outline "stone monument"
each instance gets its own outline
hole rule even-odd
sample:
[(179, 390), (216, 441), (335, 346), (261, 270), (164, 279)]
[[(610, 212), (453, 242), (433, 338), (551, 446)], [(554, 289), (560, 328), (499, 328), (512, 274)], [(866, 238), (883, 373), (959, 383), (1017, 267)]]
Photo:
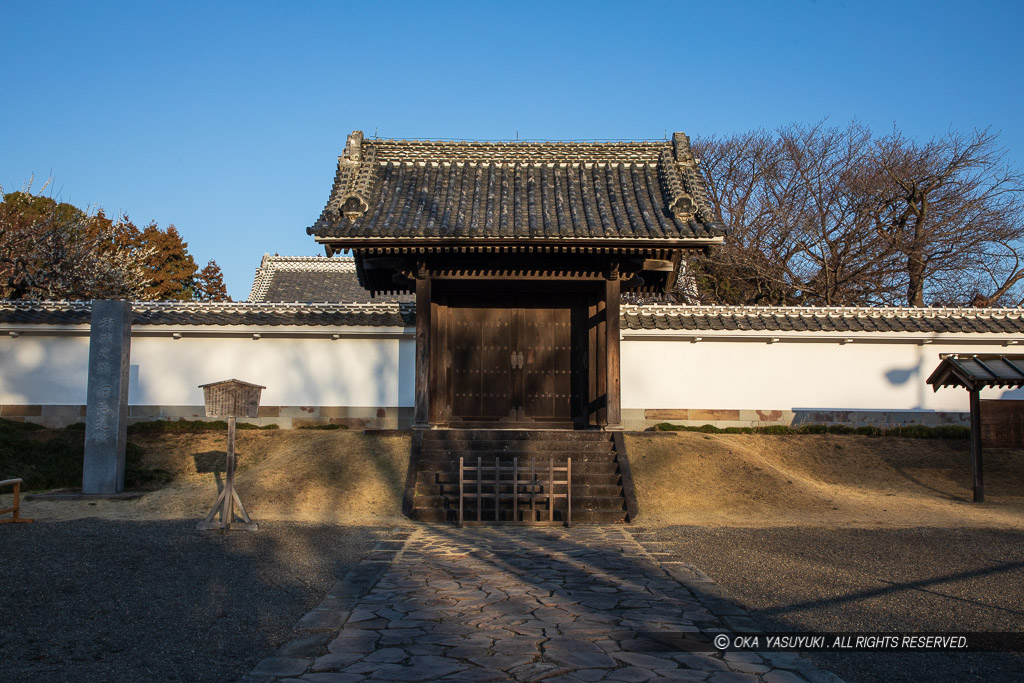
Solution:
[(126, 434), (128, 414), (129, 364), (132, 315), (131, 302), (124, 300), (93, 300), (91, 307), (91, 322), (88, 375), (86, 424), (82, 490), (84, 494), (116, 494), (124, 491)]

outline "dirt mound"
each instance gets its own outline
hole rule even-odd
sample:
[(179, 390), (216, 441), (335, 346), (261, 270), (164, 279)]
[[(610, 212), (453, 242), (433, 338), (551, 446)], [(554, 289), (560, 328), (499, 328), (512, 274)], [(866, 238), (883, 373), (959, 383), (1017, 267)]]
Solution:
[[(253, 520), (285, 520), (363, 524), (390, 523), (399, 519), (410, 449), (409, 436), (386, 436), (354, 431), (238, 431), (236, 446), (237, 460), (236, 488)], [(170, 471), (175, 479), (169, 484), (134, 501), (26, 501), (24, 515), (41, 519), (66, 519), (93, 516), (116, 519), (154, 519), (201, 518), (210, 510), (222, 485), (225, 465), (226, 432), (198, 432), (133, 435), (130, 439), (144, 450), (143, 466)]]
[(957, 441), (887, 438), (845, 435), (735, 435), (682, 432), (668, 434), (628, 435), (626, 441), (644, 523), (763, 526), (798, 525), (845, 526), (1024, 526), (1024, 452), (991, 450), (985, 452), (986, 505), (971, 504), (971, 471), (969, 443)]
[[(972, 504), (969, 444), (965, 441), (883, 438), (847, 435), (741, 435), (683, 432), (627, 435), (626, 442), (640, 504), (640, 523), (760, 527), (800, 525), (839, 527), (985, 526), (1024, 528), (1024, 451), (985, 451), (986, 504)], [(353, 431), (239, 431), (237, 488), (254, 521), (288, 520), (350, 524), (388, 524), (399, 521), (410, 447), (410, 435), (382, 435)], [(134, 434), (130, 439), (144, 450), (142, 466), (171, 472), (172, 482), (133, 501), (26, 501), (23, 514), (40, 520), (97, 517), (116, 519), (201, 519), (210, 510), (223, 480), (227, 434), (220, 432)]]

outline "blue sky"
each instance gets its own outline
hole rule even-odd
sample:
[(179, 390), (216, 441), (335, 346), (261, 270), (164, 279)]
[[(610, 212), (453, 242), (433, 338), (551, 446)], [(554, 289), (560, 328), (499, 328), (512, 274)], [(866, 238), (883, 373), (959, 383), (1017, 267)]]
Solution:
[(129, 214), (136, 223), (176, 224), (201, 265), (212, 258), (222, 266), (231, 296), (244, 300), (263, 252), (300, 255), (322, 254), (305, 231), (322, 210), (346, 136), (353, 129), (395, 138), (545, 139), (647, 139), (682, 130), (691, 135), (723, 134), (828, 118), (839, 126), (855, 117), (881, 133), (895, 124), (908, 134), (926, 139), (955, 129), (991, 128), (1001, 132), (1012, 163), (1024, 167), (1024, 129), (1022, 88), (1024, 3), (786, 1), (425, 3), (421, 2), (178, 2), (3, 3), (1, 15), (0, 183), (6, 191), (54, 177), (54, 194), (64, 201)]

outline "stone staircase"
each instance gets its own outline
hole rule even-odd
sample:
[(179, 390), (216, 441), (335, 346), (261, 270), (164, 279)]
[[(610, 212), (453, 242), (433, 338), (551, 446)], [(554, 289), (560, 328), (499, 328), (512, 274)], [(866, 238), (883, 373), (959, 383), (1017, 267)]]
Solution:
[[(540, 476), (548, 467), (551, 457), (556, 467), (564, 466), (568, 457), (572, 457), (572, 520), (574, 524), (591, 524), (624, 522), (636, 516), (635, 496), (621, 434), (595, 431), (448, 429), (415, 432), (403, 510), (411, 519), (429, 522), (456, 522), (458, 518), (459, 494), (459, 457), (464, 457), (466, 466), (476, 466), (478, 456), (484, 467), (493, 465), (498, 456), (503, 466), (512, 464), (513, 458), (517, 458), (522, 478), (527, 478), (532, 461)], [(529, 521), (529, 504), (519, 503), (519, 520), (513, 520), (512, 501), (503, 500), (497, 517), (505, 523)], [(495, 520), (494, 501), (486, 497), (482, 503), (481, 516), (485, 521)], [(476, 500), (469, 498), (464, 503), (465, 520), (475, 520), (477, 515)], [(565, 521), (565, 499), (556, 499), (554, 505), (554, 520)], [(548, 520), (548, 511), (546, 499), (538, 499), (538, 519)], [(511, 486), (505, 486), (502, 491), (511, 493)]]

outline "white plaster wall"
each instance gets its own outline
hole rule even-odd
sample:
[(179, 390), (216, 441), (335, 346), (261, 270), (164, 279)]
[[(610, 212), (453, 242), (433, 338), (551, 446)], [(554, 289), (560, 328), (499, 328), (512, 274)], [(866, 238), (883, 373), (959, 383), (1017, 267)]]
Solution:
[[(949, 388), (935, 392), (924, 382), (939, 363), (939, 353), (1000, 353), (1002, 346), (965, 344), (861, 343), (844, 344), (782, 341), (771, 344), (753, 341), (715, 341), (707, 338), (694, 344), (684, 339), (625, 339), (621, 347), (622, 405), (624, 409), (666, 408), (747, 409), (823, 409), (969, 411), (967, 391)], [(984, 398), (1024, 398), (1020, 393), (996, 389), (983, 392)]]
[(399, 356), (398, 389), (399, 402), (395, 405), (399, 407), (413, 407), (415, 403), (415, 336), (410, 336), (399, 340)]
[[(203, 405), (203, 395), (199, 385), (232, 377), (266, 386), (261, 398), (262, 405), (293, 405), (371, 407), (413, 406), (414, 396), (414, 341), (394, 338), (262, 338), (256, 341), (248, 337), (215, 338), (186, 336), (180, 339), (136, 335), (131, 342), (129, 403), (135, 405)], [(26, 334), (17, 338), (0, 337), (0, 404), (80, 405), (86, 403), (89, 337), (80, 335), (43, 336)]]
[[(967, 411), (967, 391), (945, 388), (936, 393), (923, 382), (939, 362), (938, 353), (997, 353), (1006, 349), (1000, 346), (973, 344), (849, 343), (731, 341), (627, 338), (622, 344), (622, 408), (825, 409)], [(137, 405), (202, 405), (201, 384), (233, 377), (267, 386), (260, 403), (267, 405), (410, 407), (414, 405), (415, 340), (409, 335), (399, 338), (269, 338), (153, 337), (135, 335), (131, 344), (130, 404)], [(82, 405), (86, 402), (88, 336), (79, 335), (23, 335), (17, 338), (0, 336), (0, 404)], [(1024, 390), (986, 390), (985, 398), (1024, 398)]]
[(400, 376), (407, 358), (401, 352), (399, 339), (352, 338), (332, 339), (328, 337), (306, 338), (201, 338), (135, 337), (132, 343), (131, 360), (134, 384), (129, 399), (131, 404), (154, 405), (202, 405), (203, 397), (199, 384), (233, 378), (266, 386), (260, 399), (263, 405), (345, 406), (383, 407), (400, 405)]
[(89, 341), (87, 336), (44, 336), (25, 335), (15, 338), (4, 336), (0, 337), (0, 404), (50, 404), (81, 405), (86, 403)]

